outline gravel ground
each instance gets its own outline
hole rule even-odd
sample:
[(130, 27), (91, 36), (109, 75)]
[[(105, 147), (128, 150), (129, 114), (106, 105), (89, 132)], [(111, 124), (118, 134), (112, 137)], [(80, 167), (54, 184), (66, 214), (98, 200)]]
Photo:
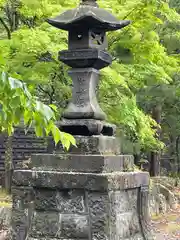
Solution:
[(152, 224), (156, 240), (180, 240), (180, 204), (176, 210), (171, 210), (171, 211), (152, 220)]

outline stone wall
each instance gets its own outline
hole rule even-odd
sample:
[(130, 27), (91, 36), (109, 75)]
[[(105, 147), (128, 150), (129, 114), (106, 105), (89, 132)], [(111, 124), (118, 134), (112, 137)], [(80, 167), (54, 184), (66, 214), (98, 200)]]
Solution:
[[(47, 151), (47, 147), (46, 140), (42, 138), (38, 138), (36, 137), (34, 132), (31, 128), (26, 135), (23, 128), (17, 128), (14, 133), (12, 142), (13, 156), (13, 166), (16, 170), (18, 167), (19, 163), (30, 158), (31, 154), (38, 153), (46, 153)], [(4, 180), (4, 169), (5, 151), (5, 144), (6, 138), (2, 133), (0, 136), (0, 184), (3, 185)]]
[[(149, 214), (152, 216), (159, 215), (159, 214), (168, 212), (171, 209), (176, 209), (178, 204), (179, 202), (180, 204), (180, 194), (178, 197), (174, 191), (173, 193), (173, 188), (175, 188), (176, 182), (178, 180), (165, 177), (156, 177), (151, 179), (151, 184), (149, 198)], [(171, 186), (170, 184), (171, 182)]]
[[(33, 130), (34, 129), (29, 130), (27, 134), (26, 135), (23, 128), (17, 128), (14, 133), (12, 143), (13, 153), (13, 157), (14, 165), (15, 165), (20, 161), (27, 160), (31, 155), (32, 154), (39, 153), (43, 153), (47, 152), (47, 145), (45, 139), (41, 138), (37, 138)], [(4, 170), (5, 147), (5, 145), (6, 137), (2, 134), (1, 134), (0, 139), (0, 169)]]

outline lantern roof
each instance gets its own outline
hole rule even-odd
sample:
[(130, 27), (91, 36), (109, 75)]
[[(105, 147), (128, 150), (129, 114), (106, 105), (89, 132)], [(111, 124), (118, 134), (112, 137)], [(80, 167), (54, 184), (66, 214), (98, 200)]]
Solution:
[(98, 7), (96, 0), (82, 0), (82, 1), (78, 7), (74, 9), (65, 11), (65, 12), (54, 18), (50, 19), (47, 20), (48, 23), (57, 28), (62, 29), (67, 31), (75, 29), (75, 28), (80, 29), (88, 29), (93, 28), (100, 29), (106, 31), (112, 31), (120, 29), (125, 27), (130, 24), (130, 21), (126, 20), (119, 21), (119, 20), (115, 18), (112, 14), (105, 10)]

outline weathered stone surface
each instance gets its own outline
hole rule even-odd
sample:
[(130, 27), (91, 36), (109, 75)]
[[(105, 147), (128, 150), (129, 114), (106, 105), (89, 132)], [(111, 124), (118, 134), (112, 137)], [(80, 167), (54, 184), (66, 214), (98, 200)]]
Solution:
[(89, 234), (89, 229), (88, 218), (89, 217), (75, 214), (61, 214), (57, 212), (41, 212), (36, 211), (34, 214), (32, 222), (30, 236), (35, 237), (43, 237), (62, 238), (70, 238), (83, 239), (88, 238)]
[[(74, 135), (74, 136), (83, 134), (83, 136), (92, 136), (96, 135), (101, 136), (99, 135), (108, 136), (114, 136), (116, 131), (116, 126), (112, 124), (110, 124), (100, 120), (84, 119), (78, 119), (78, 116), (77, 119), (63, 119), (59, 124), (59, 128), (63, 131), (71, 134)], [(80, 115), (80, 113), (76, 113), (79, 115)]]
[(4, 228), (8, 229), (10, 225), (11, 219), (12, 209), (11, 211), (11, 206), (7, 206), (5, 207), (0, 207), (0, 224), (1, 228)]
[(157, 177), (151, 179), (152, 181), (150, 190), (149, 195), (149, 199), (148, 203), (149, 207), (148, 206), (149, 212), (149, 214), (152, 216), (157, 215), (160, 213), (164, 213), (169, 211), (169, 209), (177, 209), (178, 199), (172, 190), (176, 182), (171, 179), (172, 178), (168, 179), (167, 177)]
[(81, 190), (72, 190), (60, 191), (48, 189), (36, 189), (35, 192), (35, 196), (34, 205), (35, 209), (44, 210), (48, 210), (49, 211), (53, 210), (58, 211), (62, 213), (81, 213), (86, 212), (86, 209), (84, 201), (84, 192)]
[(139, 194), (138, 205), (138, 210), (139, 208), (138, 214), (141, 226), (141, 231), (143, 235), (144, 239), (150, 240), (154, 240), (154, 238), (152, 232), (152, 228), (150, 224), (150, 222), (151, 222), (149, 213), (148, 208), (148, 206), (149, 190), (148, 186), (141, 186)]
[(159, 191), (163, 196), (164, 194), (165, 200), (169, 206), (170, 207), (174, 209), (176, 209), (177, 205), (177, 200), (172, 191), (168, 189), (169, 188), (163, 185), (164, 184), (160, 184), (158, 185), (159, 189)]
[(114, 189), (119, 190), (131, 188), (137, 188), (141, 186), (148, 186), (149, 182), (149, 174), (145, 172), (124, 172), (104, 173), (100, 174), (82, 173), (67, 172), (43, 171), (19, 170), (14, 171), (13, 183), (17, 185), (28, 186), (41, 187), (50, 188), (67, 189), (71, 189), (75, 188), (91, 190), (108, 190), (106, 189), (112, 190)]
[[(126, 237), (134, 236), (136, 232), (140, 231), (140, 228), (138, 216), (138, 198), (139, 190), (138, 188), (136, 189), (131, 189), (123, 191), (111, 191), (109, 192), (110, 202), (110, 228), (111, 238), (112, 240), (117, 239), (123, 239)], [(117, 226), (122, 226), (120, 227)]]
[(108, 240), (109, 238), (109, 218), (111, 218), (111, 216), (109, 216), (109, 199), (108, 194), (107, 192), (103, 193), (97, 192), (92, 192), (94, 193), (89, 193), (87, 196), (87, 201), (90, 217), (91, 231), (92, 239), (97, 240), (103, 239), (104, 240)]
[(111, 191), (109, 192), (110, 204), (111, 204), (110, 206), (111, 216), (115, 215), (113, 214), (118, 214), (134, 210), (137, 210), (138, 193), (139, 189), (137, 187), (136, 189), (132, 189), (123, 191)]
[(13, 210), (12, 213), (12, 217), (11, 222), (13, 231), (12, 232), (12, 238), (13, 240), (26, 239), (27, 233), (29, 229), (28, 213), (28, 209), (23, 209), (25, 210)]
[[(148, 188), (149, 178), (149, 174), (142, 172), (129, 172), (97, 173), (64, 172), (50, 171), (20, 170), (14, 172), (14, 183), (17, 185), (28, 185), (34, 187), (34, 207), (36, 211), (32, 220), (30, 236), (37, 238), (49, 237), (49, 239), (53, 238), (68, 239), (87, 239), (90, 235), (92, 240), (112, 240), (130, 238), (141, 232), (140, 225), (140, 220), (143, 221), (142, 228), (147, 229), (145, 224), (147, 219), (147, 205), (146, 192)], [(25, 236), (27, 227), (20, 223)], [(143, 185), (144, 187), (144, 194), (140, 194)], [(24, 209), (27, 205), (22, 205)]]
[(112, 63), (112, 57), (106, 52), (102, 50), (89, 48), (90, 49), (86, 49), (68, 50), (64, 50), (59, 52), (59, 60), (60, 60), (66, 64), (71, 67), (79, 67), (81, 64), (81, 67), (92, 67), (98, 70), (107, 66)]
[[(56, 238), (47, 237), (45, 238), (38, 238), (28, 237), (27, 240), (60, 240)], [(61, 240), (77, 240), (77, 237), (76, 239), (72, 239), (71, 237), (71, 239), (67, 238), (69, 239), (65, 238), (61, 238)], [(83, 240), (89, 240), (89, 238), (85, 239), (80, 239)], [(138, 239), (137, 238), (137, 240), (138, 240)]]
[[(68, 31), (72, 31), (72, 29), (81, 29), (82, 33), (86, 30), (82, 31), (83, 27), (81, 27), (85, 24), (91, 29), (98, 27), (104, 31), (112, 31), (120, 29), (125, 27), (130, 24), (130, 21), (126, 20), (122, 20), (120, 21), (110, 13), (107, 11), (98, 7), (98, 5), (95, 0), (87, 1), (83, 0), (78, 7), (78, 10), (77, 8), (69, 10), (58, 16), (54, 18), (48, 19), (48, 23), (57, 28), (62, 29)], [(81, 46), (81, 42), (80, 40), (79, 46)], [(86, 46), (85, 48), (89, 47), (90, 46)], [(84, 46), (83, 44), (82, 49)]]
[[(118, 239), (119, 240), (144, 240), (144, 236), (143, 238), (142, 234), (138, 233), (139, 234), (136, 234), (133, 236), (129, 238), (124, 238), (126, 239), (122, 238)], [(158, 239), (157, 238), (157, 240), (158, 240)]]
[(140, 232), (140, 227), (139, 220), (137, 214), (137, 212), (133, 211), (131, 212), (126, 212), (119, 214), (117, 214), (116, 218), (116, 222), (115, 235), (118, 238), (122, 238), (122, 239), (133, 236), (137, 233)]
[(134, 161), (132, 155), (120, 155), (116, 156), (110, 155), (106, 156), (100, 155), (91, 155), (61, 154), (57, 155), (51, 154), (38, 154), (32, 156), (32, 165), (34, 170), (53, 170), (63, 172), (92, 172), (99, 173), (103, 172), (124, 171), (132, 171), (133, 169), (133, 165)]
[[(144, 217), (143, 225), (146, 220), (146, 214), (145, 205), (146, 201), (145, 190), (144, 194), (140, 194), (141, 185), (140, 188), (116, 190), (115, 189), (111, 190), (106, 189), (104, 192), (100, 191), (88, 191), (84, 189), (65, 190), (61, 191), (57, 189), (39, 188), (35, 189), (34, 193), (35, 197), (34, 206), (36, 210), (34, 213), (33, 219), (31, 225), (30, 237), (34, 237), (30, 240), (40, 239), (53, 240), (59, 239), (70, 240), (80, 239), (85, 240), (117, 240), (115, 239), (123, 240), (144, 239), (141, 231), (139, 213), (139, 207), (141, 208), (140, 217)], [(18, 217), (22, 219), (20, 232), (23, 234), (23, 228), (27, 230), (27, 226), (22, 225), (23, 220), (22, 214)], [(25, 237), (26, 232), (24, 230), (24, 235)], [(14, 238), (15, 240), (19, 240), (18, 238)], [(19, 219), (15, 221), (18, 223)]]
[(159, 194), (159, 211), (164, 214), (165, 213), (169, 210), (168, 208), (168, 204), (167, 204), (165, 196), (163, 194)]
[[(77, 147), (73, 146), (72, 145), (68, 151), (68, 152), (74, 154), (93, 154), (97, 155), (98, 154), (109, 155), (116, 154), (114, 155), (120, 154), (120, 141), (118, 138), (110, 136), (74, 136), (76, 140), (76, 143)], [(55, 152), (58, 153), (66, 153), (61, 144), (58, 144), (56, 148), (51, 138), (49, 140), (48, 148), (48, 152), (51, 153)]]
[(26, 238), (29, 228), (31, 221), (32, 214), (33, 208), (33, 201), (32, 203), (33, 197), (33, 192), (31, 187), (13, 187), (12, 190), (13, 197), (12, 216), (11, 220), (12, 230), (12, 240), (18, 240), (22, 239), (22, 240), (26, 239)]
[(81, 239), (88, 238), (90, 233), (89, 223), (88, 218), (87, 216), (76, 215), (74, 214), (70, 215), (66, 214), (61, 216), (61, 229), (62, 237), (67, 238), (72, 238)]
[(29, 207), (29, 205), (34, 198), (34, 192), (32, 187), (12, 187), (13, 203), (13, 208), (16, 209), (24, 209)]
[(32, 221), (31, 225), (30, 236), (35, 237), (59, 237), (61, 234), (61, 215), (57, 212), (47, 212), (49, 211), (43, 212), (39, 212), (35, 211), (33, 215)]
[[(95, 69), (90, 67), (91, 68), (78, 68), (72, 69), (68, 72), (71, 77), (73, 81), (72, 95), (72, 99), (70, 103), (68, 104), (67, 109), (63, 112), (63, 117), (67, 119), (79, 119), (80, 122), (82, 118), (83, 119), (88, 119), (105, 120), (106, 116), (104, 112), (101, 109), (98, 103), (96, 96), (96, 90), (98, 86), (99, 78), (99, 71)], [(89, 120), (92, 122), (91, 125), (95, 121)], [(95, 133), (98, 134), (99, 136), (99, 133)], [(81, 134), (81, 132), (78, 133)]]

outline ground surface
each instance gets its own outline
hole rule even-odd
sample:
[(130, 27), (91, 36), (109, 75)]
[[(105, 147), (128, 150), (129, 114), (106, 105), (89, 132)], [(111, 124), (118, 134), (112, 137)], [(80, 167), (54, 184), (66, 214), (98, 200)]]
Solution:
[(156, 239), (157, 240), (180, 240), (180, 204), (176, 210), (172, 210), (167, 213), (163, 215), (158, 216), (153, 218), (152, 223)]

